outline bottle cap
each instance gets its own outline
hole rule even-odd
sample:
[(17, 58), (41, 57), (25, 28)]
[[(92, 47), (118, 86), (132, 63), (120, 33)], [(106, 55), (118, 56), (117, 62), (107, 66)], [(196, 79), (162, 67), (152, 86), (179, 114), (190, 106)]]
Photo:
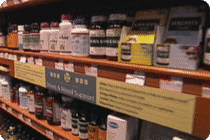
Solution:
[(61, 19), (62, 20), (72, 20), (72, 16), (71, 16), (67, 14), (62, 14)]
[(127, 20), (127, 15), (125, 14), (110, 14), (109, 17), (110, 22), (111, 21), (120, 20)]
[(30, 31), (30, 27), (27, 23), (25, 26), (24, 24), (24, 30), (26, 31)]
[(96, 16), (92, 16), (91, 19), (92, 23), (97, 22), (105, 22), (106, 20), (106, 16), (102, 15), (98, 15)]
[(24, 25), (18, 25), (18, 31), (24, 31)]
[(88, 24), (87, 20), (81, 19), (75, 19), (74, 21), (74, 25), (87, 25)]
[(57, 22), (51, 22), (50, 27), (53, 28), (59, 28), (59, 23)]

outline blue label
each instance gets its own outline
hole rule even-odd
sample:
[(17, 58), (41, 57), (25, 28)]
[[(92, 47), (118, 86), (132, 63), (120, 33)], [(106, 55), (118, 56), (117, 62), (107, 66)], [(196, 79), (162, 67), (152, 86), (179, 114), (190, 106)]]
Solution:
[(23, 44), (19, 44), (19, 50), (23, 50)]
[(113, 122), (109, 122), (108, 124), (111, 128), (116, 129), (119, 127), (117, 123)]

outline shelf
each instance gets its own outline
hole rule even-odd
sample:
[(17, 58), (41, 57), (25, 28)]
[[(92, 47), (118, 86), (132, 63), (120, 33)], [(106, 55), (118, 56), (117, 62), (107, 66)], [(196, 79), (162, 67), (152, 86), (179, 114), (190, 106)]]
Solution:
[[(17, 118), (21, 121), (28, 125), (34, 129), (39, 132), (43, 135), (50, 139), (52, 139), (52, 135), (53, 137), (53, 139), (58, 140), (62, 139), (75, 140), (79, 140), (79, 137), (75, 136), (73, 136), (71, 132), (67, 132), (63, 130), (62, 130), (61, 126), (52, 126), (48, 124), (46, 120), (38, 120), (35, 116), (35, 115), (29, 113), (28, 110), (24, 110), (19, 107), (16, 103), (12, 103), (11, 101), (5, 101), (1, 98), (0, 97), (0, 102), (2, 102), (1, 108), (12, 115)], [(22, 114), (23, 116), (19, 115)], [(53, 136), (52, 134), (53, 132)], [(4, 104), (6, 105), (3, 105)], [(29, 119), (31, 120), (28, 120)]]

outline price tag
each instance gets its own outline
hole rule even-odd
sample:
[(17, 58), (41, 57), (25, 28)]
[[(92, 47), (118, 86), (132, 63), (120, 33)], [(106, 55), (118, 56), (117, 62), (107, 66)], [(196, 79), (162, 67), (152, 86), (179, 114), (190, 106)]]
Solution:
[(1, 52), (0, 55), (1, 58), (5, 57), (4, 56), (3, 52)]
[(13, 56), (13, 60), (16, 61), (17, 61), (17, 55), (15, 53)]
[(27, 118), (26, 122), (27, 120), (27, 124), (28, 122), (31, 126), (32, 122), (31, 124), (31, 119)]
[(43, 65), (42, 62), (43, 64), (42, 59), (43, 58), (36, 58), (35, 60), (35, 64), (41, 66)]
[(23, 114), (18, 114), (18, 118), (21, 119), (23, 119)]
[(58, 62), (55, 62), (55, 69), (64, 70), (64, 62), (62, 60)]
[(3, 102), (2, 107), (4, 109), (6, 109), (6, 106)]
[(85, 66), (85, 74), (87, 75), (96, 76), (97, 78), (98, 74), (97, 65), (94, 65), (90, 66)]
[(163, 89), (169, 90), (173, 91), (182, 92), (183, 82), (183, 78), (182, 77), (172, 76), (171, 80), (160, 80), (160, 88)]
[(5, 53), (4, 56), (5, 59), (8, 59), (8, 53)]
[(27, 61), (28, 59), (28, 64), (34, 64), (34, 58), (31, 56), (29, 57), (28, 57)]
[(65, 71), (74, 72), (74, 62), (69, 62), (64, 64), (64, 69)]
[(53, 132), (48, 130), (46, 130), (46, 133), (49, 137), (53, 139)]
[(13, 55), (12, 54), (8, 54), (8, 58), (9, 60), (13, 60)]
[(134, 84), (142, 86), (144, 86), (146, 77), (145, 72), (139, 71), (134, 71), (134, 74), (127, 74), (126, 77), (126, 81), (125, 82), (127, 83)]
[(9, 112), (13, 113), (12, 110), (12, 108), (10, 106), (8, 109)]
[(26, 56), (21, 56), (20, 59), (21, 64), (22, 63), (26, 63)]

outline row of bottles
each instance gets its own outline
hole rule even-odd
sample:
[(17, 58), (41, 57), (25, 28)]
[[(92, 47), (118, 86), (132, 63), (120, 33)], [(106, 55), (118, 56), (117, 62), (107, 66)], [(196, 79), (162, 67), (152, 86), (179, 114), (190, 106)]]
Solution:
[(49, 139), (45, 137), (40, 134), (34, 130), (27, 126), (23, 123), (19, 121), (14, 117), (10, 115), (5, 112), (2, 112), (3, 118), (2, 116), (1, 123), (0, 131), (1, 137), (5, 140), (36, 140), (38, 139), (47, 140)]

